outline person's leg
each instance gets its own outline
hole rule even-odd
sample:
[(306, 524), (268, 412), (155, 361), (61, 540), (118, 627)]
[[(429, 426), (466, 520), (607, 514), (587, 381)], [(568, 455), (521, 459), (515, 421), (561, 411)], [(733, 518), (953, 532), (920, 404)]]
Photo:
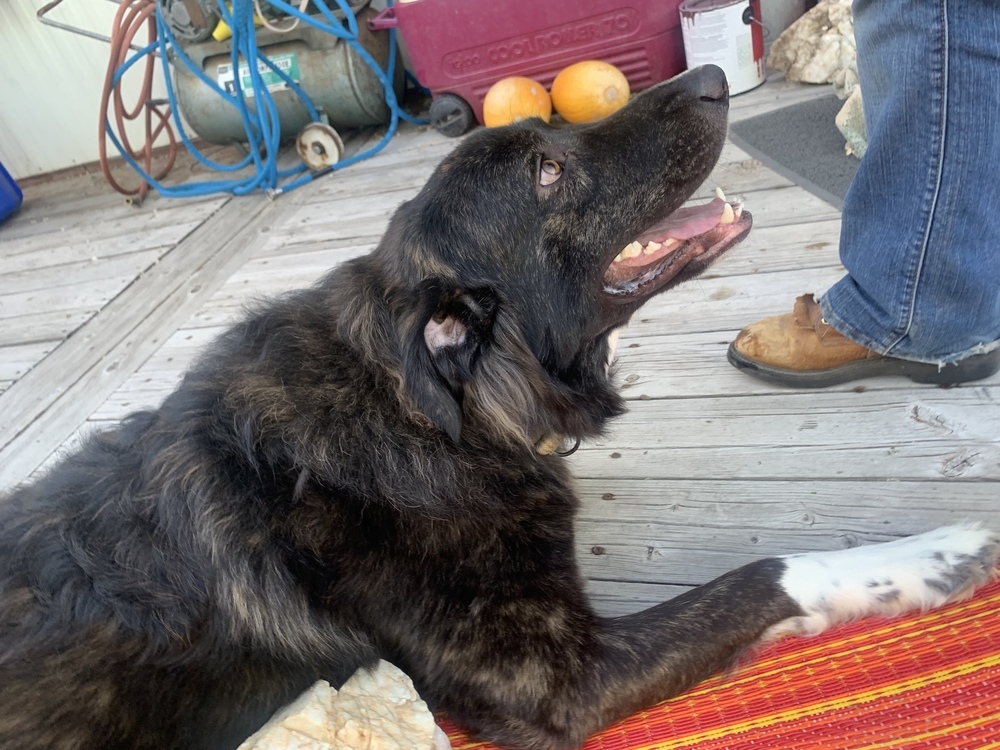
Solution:
[(870, 147), (845, 200), (840, 255), (849, 275), (833, 286), (820, 301), (824, 316), (840, 333), (883, 354), (929, 362), (959, 360), (1000, 338), (1000, 195), (1000, 8), (994, 0), (859, 0), (854, 3), (856, 43)]
[[(819, 315), (810, 299), (797, 305), (798, 316), (784, 316), (782, 331), (773, 318), (746, 328), (729, 352), (734, 365), (780, 382), (796, 383), (795, 372), (848, 365), (833, 378), (815, 378), (800, 385), (824, 385), (877, 373), (932, 374), (938, 363), (962, 361), (944, 376), (953, 382), (984, 377), (1000, 367), (1000, 353), (983, 354), (996, 348), (1000, 330), (1000, 209), (997, 205), (996, 174), (1000, 160), (1000, 8), (993, 0), (856, 0), (854, 7), (858, 62), (869, 140), (868, 149), (845, 200), (840, 255), (849, 273), (823, 296)], [(932, 362), (933, 368), (905, 367), (905, 362)]]

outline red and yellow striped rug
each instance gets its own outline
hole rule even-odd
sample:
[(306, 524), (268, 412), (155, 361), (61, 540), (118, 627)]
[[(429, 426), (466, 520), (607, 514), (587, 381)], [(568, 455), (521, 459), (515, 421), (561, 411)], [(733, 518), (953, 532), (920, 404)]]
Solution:
[[(758, 653), (750, 663), (614, 725), (586, 743), (585, 750), (901, 750), (1000, 750), (1000, 584), (1000, 580), (980, 590), (973, 599), (924, 614), (890, 620), (869, 620), (834, 629), (812, 639), (787, 638)], [(444, 725), (456, 750), (487, 750), (492, 745), (475, 741), (449, 723)]]

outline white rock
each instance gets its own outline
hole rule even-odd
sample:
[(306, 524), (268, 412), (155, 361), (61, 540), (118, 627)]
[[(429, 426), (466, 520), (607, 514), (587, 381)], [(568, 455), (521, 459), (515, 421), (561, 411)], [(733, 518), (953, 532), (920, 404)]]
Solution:
[(382, 660), (377, 670), (370, 672), (361, 670), (343, 685), (335, 700), (335, 735), (338, 748), (370, 748), (374, 750), (429, 750), (434, 747), (435, 723), (425, 703), (420, 699), (408, 677), (393, 665)]
[[(784, 72), (789, 80), (811, 83), (833, 83), (844, 70), (853, 70), (853, 74), (842, 76), (842, 88), (850, 87), (856, 79), (856, 48), (853, 31), (853, 20), (849, 0), (836, 0), (820, 4), (809, 10), (779, 36), (771, 47), (767, 62), (768, 66)], [(843, 96), (847, 96), (851, 91), (845, 90)]]
[(856, 62), (850, 67), (844, 68), (835, 75), (833, 82), (834, 93), (842, 100), (848, 99), (853, 92), (859, 85), (859, 77)]
[(863, 108), (862, 92), (861, 87), (856, 87), (835, 118), (836, 125), (845, 138), (845, 152), (862, 158), (867, 148), (867, 136)]
[(279, 710), (265, 726), (242, 744), (238, 750), (450, 750), (450, 743), (415, 690), (408, 676), (388, 662), (381, 661), (374, 671), (359, 670), (337, 692), (326, 681), (319, 681), (290, 704)]
[(275, 713), (265, 726), (242, 744), (238, 750), (328, 750), (333, 750), (333, 736), (330, 730), (333, 721), (332, 708), (337, 692), (325, 681), (320, 680), (294, 701)]

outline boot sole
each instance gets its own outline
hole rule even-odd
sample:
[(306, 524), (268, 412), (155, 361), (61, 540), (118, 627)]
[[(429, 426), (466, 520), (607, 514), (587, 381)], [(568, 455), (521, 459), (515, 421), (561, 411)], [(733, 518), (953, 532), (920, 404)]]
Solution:
[(916, 383), (943, 385), (953, 385), (985, 379), (1000, 370), (1000, 348), (984, 354), (970, 356), (958, 362), (942, 365), (918, 362), (889, 357), (867, 360), (861, 360), (836, 367), (817, 371), (801, 371), (771, 366), (748, 358), (735, 349), (734, 345), (730, 344), (727, 354), (728, 361), (739, 370), (765, 381), (786, 386), (805, 388), (821, 388), (871, 377), (888, 376), (906, 376)]

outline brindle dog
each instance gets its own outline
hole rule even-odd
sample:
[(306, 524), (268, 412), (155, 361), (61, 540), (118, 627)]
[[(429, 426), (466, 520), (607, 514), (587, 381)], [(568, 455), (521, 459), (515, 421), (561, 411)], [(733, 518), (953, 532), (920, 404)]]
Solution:
[(967, 526), (862, 550), (760, 560), (664, 604), (631, 616), (603, 619), (589, 606), (574, 555), (573, 518), (577, 505), (565, 461), (550, 448), (598, 435), (624, 404), (609, 375), (610, 338), (651, 295), (696, 274), (749, 231), (751, 218), (717, 199), (700, 208), (679, 210), (713, 168), (725, 139), (728, 100), (726, 80), (717, 68), (703, 68), (651, 89), (599, 125), (554, 129), (535, 122), (473, 133), (439, 166), (418, 196), (400, 208), (376, 251), (337, 268), (314, 286), (251, 311), (216, 342), (158, 409), (133, 414), (0, 502), (0, 747), (24, 750), (234, 748), (273, 712), (321, 676), (336, 684), (383, 656), (408, 672), (427, 701), (486, 738), (518, 748), (570, 748), (610, 722), (680, 691), (725, 666), (739, 651), (779, 632), (815, 631), (845, 617), (902, 610), (959, 597), (987, 578), (996, 558), (996, 535)]

